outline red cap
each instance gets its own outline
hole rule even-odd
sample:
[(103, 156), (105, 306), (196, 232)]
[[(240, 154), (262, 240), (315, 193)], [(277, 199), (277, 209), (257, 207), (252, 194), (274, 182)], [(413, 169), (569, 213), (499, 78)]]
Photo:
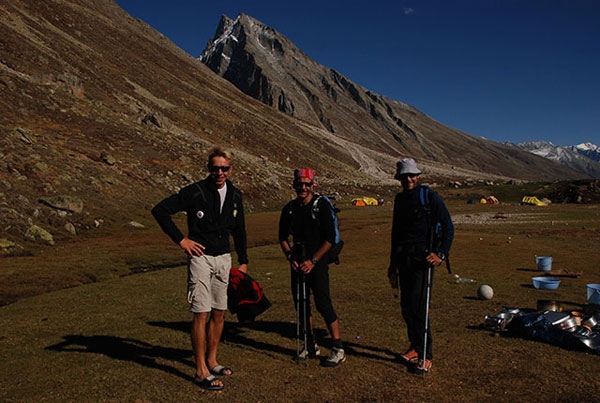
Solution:
[(314, 181), (315, 175), (315, 171), (311, 169), (303, 168), (299, 168), (294, 171), (294, 180), (297, 180), (303, 177), (308, 178), (312, 181)]

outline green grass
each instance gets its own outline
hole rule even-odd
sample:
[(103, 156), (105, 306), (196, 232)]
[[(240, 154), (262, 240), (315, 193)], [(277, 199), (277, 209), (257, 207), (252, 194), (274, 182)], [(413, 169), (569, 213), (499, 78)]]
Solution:
[[(600, 212), (597, 206), (559, 205), (537, 208), (509, 204), (496, 206), (468, 205), (462, 200), (449, 200), (449, 207), (456, 220), (472, 217), (488, 217), (483, 222), (458, 224), (452, 255), (453, 272), (492, 286), (496, 294), (490, 302), (475, 299), (477, 286), (454, 284), (443, 266), (436, 270), (431, 312), (435, 359), (432, 372), (424, 377), (412, 375), (396, 358), (407, 346), (404, 323), (386, 278), (389, 248), (391, 206), (362, 208), (343, 206), (340, 217), (345, 248), (341, 255), (342, 265), (330, 267), (333, 299), (341, 321), (342, 331), (349, 360), (337, 369), (322, 368), (315, 359), (300, 365), (290, 359), (295, 352), (295, 317), (289, 289), (289, 273), (276, 240), (278, 212), (253, 214), (248, 217), (251, 274), (262, 283), (273, 306), (252, 326), (238, 324), (235, 317), (227, 313), (227, 323), (219, 353), (220, 362), (236, 370), (234, 377), (224, 379), (227, 388), (221, 393), (202, 392), (191, 381), (193, 369), (189, 337), (190, 316), (185, 299), (185, 267), (181, 266), (100, 281), (26, 298), (0, 308), (0, 401), (106, 401), (117, 402), (200, 401), (209, 400), (243, 402), (276, 401), (449, 401), (599, 401), (597, 372), (600, 367), (600, 357), (528, 340), (494, 335), (480, 328), (485, 316), (507, 307), (535, 308), (538, 299), (557, 299), (570, 309), (581, 309), (586, 302), (586, 284), (600, 282), (600, 259), (596, 256), (600, 235)], [(91, 262), (99, 262), (110, 273), (112, 264), (151, 265), (153, 260), (177, 263), (181, 252), (153, 227), (135, 233), (124, 245), (121, 238), (103, 247), (85, 249)], [(557, 291), (542, 291), (531, 288), (531, 277), (535, 275), (535, 255), (553, 255), (553, 269), (584, 273), (581, 278), (564, 278)], [(48, 279), (62, 265), (48, 256)], [(314, 318), (319, 334), (326, 333), (320, 317)], [(324, 354), (329, 352), (329, 338), (322, 339)], [(501, 215), (509, 218), (489, 218)]]

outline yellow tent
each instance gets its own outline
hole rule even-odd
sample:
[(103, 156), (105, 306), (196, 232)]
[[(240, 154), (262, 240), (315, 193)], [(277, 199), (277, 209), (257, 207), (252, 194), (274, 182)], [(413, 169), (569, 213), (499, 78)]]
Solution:
[(376, 199), (368, 197), (362, 197), (360, 198), (356, 198), (352, 199), (352, 204), (356, 206), (378, 206), (378, 202)]
[(534, 196), (524, 196), (522, 200), (521, 204), (528, 205), (543, 206), (547, 206), (547, 204), (546, 203), (541, 201)]

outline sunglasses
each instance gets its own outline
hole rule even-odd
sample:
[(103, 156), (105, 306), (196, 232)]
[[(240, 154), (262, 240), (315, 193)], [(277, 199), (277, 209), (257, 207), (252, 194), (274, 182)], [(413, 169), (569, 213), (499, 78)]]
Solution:
[(303, 187), (305, 187), (309, 188), (313, 186), (313, 182), (295, 182), (294, 185), (294, 187), (299, 189)]
[(215, 173), (221, 171), (224, 173), (228, 172), (229, 171), (231, 167), (229, 166), (209, 166), (208, 168), (210, 172)]

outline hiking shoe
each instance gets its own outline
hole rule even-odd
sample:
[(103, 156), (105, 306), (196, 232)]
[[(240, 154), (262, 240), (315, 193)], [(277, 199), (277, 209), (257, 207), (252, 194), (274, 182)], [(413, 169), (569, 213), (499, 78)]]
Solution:
[(330, 356), (324, 361), (323, 365), (327, 367), (334, 367), (338, 365), (346, 360), (346, 356), (344, 350), (340, 348), (333, 347)]
[(418, 364), (415, 369), (416, 373), (422, 374), (426, 373), (430, 371), (432, 366), (432, 361), (428, 359), (424, 359), (426, 360), (421, 360)]
[(414, 348), (409, 348), (407, 351), (400, 356), (404, 361), (411, 363), (417, 363), (419, 358), (419, 354), (418, 353)]
[(319, 347), (316, 343), (312, 344), (308, 343), (308, 348), (304, 345), (301, 351), (297, 356), (297, 360), (304, 360), (308, 358), (314, 358), (320, 355), (321, 352)]

